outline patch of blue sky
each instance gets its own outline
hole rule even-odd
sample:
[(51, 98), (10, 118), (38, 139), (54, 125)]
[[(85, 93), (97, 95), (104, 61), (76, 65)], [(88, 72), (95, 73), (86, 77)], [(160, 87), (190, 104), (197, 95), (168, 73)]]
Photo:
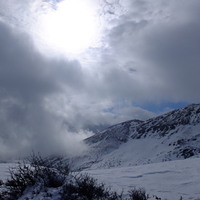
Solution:
[[(170, 111), (171, 110), (179, 109), (188, 105), (190, 104), (187, 102), (178, 102), (164, 101), (162, 102), (154, 102), (138, 103), (132, 103), (132, 107), (138, 107), (140, 108), (156, 114), (158, 114)], [(116, 106), (113, 106), (103, 110), (103, 112), (107, 113), (120, 114), (120, 110), (127, 107), (127, 105), (126, 103), (122, 104), (121, 102), (120, 107), (118, 103)], [(129, 104), (128, 107), (131, 107)]]
[(178, 109), (179, 109), (188, 105), (190, 104), (187, 102), (170, 102), (166, 101), (164, 102), (158, 102), (160, 103), (154, 102), (156, 103), (150, 102), (142, 104), (138, 104), (136, 105), (134, 104), (133, 106), (141, 107), (143, 109), (150, 111), (150, 112), (159, 113), (171, 110)]
[(103, 112), (108, 113), (114, 113), (114, 111), (115, 107), (109, 107), (111, 108), (104, 109)]

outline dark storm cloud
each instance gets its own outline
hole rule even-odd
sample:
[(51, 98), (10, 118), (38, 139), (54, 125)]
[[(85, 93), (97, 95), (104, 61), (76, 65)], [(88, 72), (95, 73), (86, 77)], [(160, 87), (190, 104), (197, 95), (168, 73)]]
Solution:
[(14, 28), (13, 30), (9, 28), (2, 24), (0, 26), (1, 31), (0, 34), (0, 44), (2, 48), (0, 50), (0, 64), (1, 68), (0, 79), (1, 90), (5, 89), (14, 94), (17, 95), (24, 100), (29, 99), (28, 101), (40, 98), (40, 94), (42, 96), (49, 93), (59, 92), (61, 88), (60, 84), (64, 83), (65, 84), (70, 85), (70, 87), (80, 88), (83, 84), (81, 79), (82, 77), (81, 73), (81, 68), (78, 62), (69, 62), (62, 60), (57, 60), (45, 59), (38, 53), (36, 51), (28, 36), (22, 33), (14, 33)]
[(61, 127), (63, 119), (57, 119), (59, 118), (56, 114), (49, 111), (48, 106), (45, 101), (47, 98), (52, 99), (52, 96), (63, 93), (67, 94), (69, 90), (75, 90), (74, 93), (80, 91), (84, 84), (82, 77), (82, 70), (80, 64), (74, 61), (69, 62), (69, 61), (57, 59), (47, 59), (41, 56), (35, 49), (28, 36), (2, 23), (0, 23), (0, 97), (0, 122), (1, 126), (0, 137), (1, 135), (0, 141), (2, 145), (1, 155), (21, 152), (22, 156), (25, 148), (45, 151), (50, 150), (48, 146), (51, 146), (52, 152), (56, 153), (60, 152), (64, 153), (67, 148), (68, 141), (62, 145), (59, 143), (67, 137), (63, 132), (68, 130), (66, 126), (64, 131)]

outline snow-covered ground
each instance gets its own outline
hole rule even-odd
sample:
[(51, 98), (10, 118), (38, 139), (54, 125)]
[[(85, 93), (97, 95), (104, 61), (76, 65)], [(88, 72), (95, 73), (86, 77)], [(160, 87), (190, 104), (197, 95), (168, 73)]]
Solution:
[[(127, 167), (122, 167), (106, 169), (93, 170), (83, 171), (83, 173), (88, 173), (92, 176), (98, 179), (98, 181), (106, 183), (106, 185), (119, 192), (124, 191), (125, 194), (126, 191), (131, 189), (141, 187), (145, 188), (147, 192), (151, 198), (149, 199), (154, 199), (152, 195), (156, 195), (163, 200), (179, 200), (182, 195), (183, 200), (200, 200), (200, 158), (194, 158), (192, 159), (181, 160), (166, 162), (158, 163)], [(5, 163), (1, 163), (0, 166), (0, 179), (5, 180), (8, 176), (8, 167), (14, 164)], [(45, 200), (50, 199), (40, 194), (40, 200)], [(51, 199), (57, 199), (58, 196), (56, 194)], [(30, 195), (26, 194), (25, 196), (27, 197)], [(38, 199), (38, 195), (34, 200)]]
[(100, 170), (94, 170), (84, 171), (96, 178), (101, 182), (104, 182), (110, 186), (115, 190), (120, 191), (124, 190), (125, 191), (129, 190), (135, 187), (141, 187), (145, 188), (147, 192), (151, 196), (156, 195), (163, 200), (179, 200), (182, 195), (183, 200), (200, 200), (200, 158), (195, 158), (193, 159), (189, 159), (158, 163), (137, 166), (113, 168)]

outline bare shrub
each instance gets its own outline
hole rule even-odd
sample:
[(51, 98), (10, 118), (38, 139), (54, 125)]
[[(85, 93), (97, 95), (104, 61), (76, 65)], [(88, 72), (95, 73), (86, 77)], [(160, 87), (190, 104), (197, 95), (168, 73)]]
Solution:
[(113, 192), (110, 188), (106, 187), (104, 183), (98, 183), (97, 179), (96, 179), (92, 177), (87, 174), (79, 174), (78, 176), (74, 176), (74, 180), (67, 184), (63, 187), (62, 195), (62, 199), (65, 200), (77, 200), (75, 199), (84, 200), (121, 200), (122, 198), (122, 194), (120, 195), (117, 194), (117, 192)]
[[(10, 178), (4, 182), (0, 179), (0, 199), (5, 200), (15, 200), (22, 196), (25, 190), (31, 188), (32, 194), (34, 198), (42, 192), (46, 192), (45, 195), (50, 198), (53, 196), (53, 192), (56, 192), (61, 196), (57, 199), (64, 200), (124, 200), (123, 190), (120, 195), (117, 192), (113, 191), (103, 183), (99, 183), (96, 179), (87, 174), (81, 174), (73, 175), (70, 173), (69, 164), (63, 163), (61, 159), (49, 158), (42, 158), (39, 153), (37, 155), (33, 153), (29, 158), (15, 166), (9, 168)], [(128, 198), (125, 194), (126, 200), (145, 200), (149, 199), (149, 196), (143, 188), (135, 189), (128, 191)], [(52, 187), (57, 189), (55, 190), (48, 189)], [(153, 196), (155, 199), (161, 199), (156, 196)]]
[(41, 189), (43, 187), (59, 187), (63, 185), (65, 181), (65, 180), (69, 173), (69, 169), (68, 165), (64, 165), (60, 160), (58, 163), (58, 161), (54, 164), (52, 160), (47, 158), (43, 159), (38, 153), (38, 155), (32, 154), (29, 159), (26, 159), (22, 162), (18, 163), (18, 165), (14, 167), (9, 167), (10, 178), (4, 183), (5, 187), (1, 194), (4, 198), (1, 199), (16, 199), (21, 196), (26, 188), (36, 185), (36, 184), (41, 185)]
[(149, 199), (149, 195), (147, 194), (146, 193), (145, 189), (141, 188), (135, 189), (137, 188), (133, 189), (128, 192), (129, 194), (130, 200), (145, 200)]

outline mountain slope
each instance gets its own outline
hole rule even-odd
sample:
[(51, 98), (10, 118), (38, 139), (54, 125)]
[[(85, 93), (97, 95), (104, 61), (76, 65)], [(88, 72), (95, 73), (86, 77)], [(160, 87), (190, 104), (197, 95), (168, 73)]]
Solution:
[(79, 169), (89, 168), (93, 169), (114, 167), (119, 166), (130, 166), (151, 163), (188, 158), (198, 156), (200, 152), (200, 104), (193, 104), (183, 108), (172, 111), (157, 117), (147, 120), (148, 121), (133, 120), (121, 123), (113, 126), (83, 141), (88, 145), (89, 149), (80, 156), (73, 159), (72, 160), (74, 168)]

